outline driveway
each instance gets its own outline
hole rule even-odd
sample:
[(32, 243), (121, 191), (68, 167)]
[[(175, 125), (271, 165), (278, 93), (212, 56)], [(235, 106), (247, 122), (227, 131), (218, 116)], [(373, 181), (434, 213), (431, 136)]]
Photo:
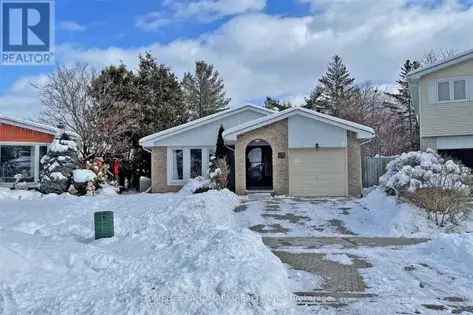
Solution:
[[(471, 300), (465, 297), (465, 293), (457, 288), (453, 274), (449, 274), (430, 260), (427, 252), (424, 256), (417, 254), (430, 240), (415, 233), (406, 235), (392, 235), (387, 222), (375, 222), (373, 218), (380, 215), (358, 199), (335, 198), (313, 199), (272, 197), (265, 194), (255, 194), (243, 198), (240, 206), (234, 210), (241, 224), (262, 235), (264, 243), (287, 265), (290, 279), (298, 302), (304, 309), (321, 314), (377, 314), (391, 304), (392, 313), (407, 314), (428, 314), (445, 311), (454, 313), (473, 312)], [(408, 230), (416, 227), (402, 227), (402, 230)], [(416, 254), (408, 254), (415, 249)]]

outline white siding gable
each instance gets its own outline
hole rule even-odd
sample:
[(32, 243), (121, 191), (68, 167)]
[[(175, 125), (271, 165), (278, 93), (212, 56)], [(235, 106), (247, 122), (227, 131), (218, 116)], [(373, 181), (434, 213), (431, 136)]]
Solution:
[(347, 132), (345, 129), (318, 121), (299, 115), (289, 117), (288, 122), (288, 140), (290, 149), (303, 148), (314, 148), (318, 144), (320, 148), (342, 148), (347, 146)]
[(236, 126), (265, 116), (265, 114), (251, 110), (246, 110), (241, 112), (222, 118), (204, 125), (193, 128), (191, 130), (185, 131), (179, 133), (154, 142), (153, 146), (176, 146), (183, 147), (190, 146), (194, 147), (215, 146), (217, 140), (218, 130), (222, 124), (225, 130)]

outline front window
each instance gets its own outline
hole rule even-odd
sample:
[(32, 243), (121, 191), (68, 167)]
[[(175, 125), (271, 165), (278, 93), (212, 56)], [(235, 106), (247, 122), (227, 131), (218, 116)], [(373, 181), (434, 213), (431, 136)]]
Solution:
[(191, 162), (190, 169), (191, 178), (202, 176), (202, 150), (200, 149), (192, 149), (190, 150)]
[(450, 99), (450, 85), (448, 81), (446, 82), (439, 82), (438, 85), (438, 99), (440, 102), (445, 101), (449, 101)]
[(27, 181), (33, 181), (34, 177), (34, 150), (32, 146), (16, 146), (4, 145), (0, 147), (0, 181), (7, 182), (15, 182), (15, 176), (21, 175), (21, 178)]
[(457, 80), (455, 81), (454, 82), (454, 100), (465, 100), (466, 98), (466, 81), (464, 80)]
[(173, 153), (173, 164), (172, 179), (175, 180), (182, 180), (183, 178), (183, 150), (174, 150)]

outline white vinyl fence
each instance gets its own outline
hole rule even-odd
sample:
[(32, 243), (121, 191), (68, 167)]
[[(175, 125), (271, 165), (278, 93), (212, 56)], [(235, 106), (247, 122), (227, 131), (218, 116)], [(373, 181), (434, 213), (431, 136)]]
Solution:
[(367, 188), (379, 184), (379, 179), (386, 171), (386, 167), (388, 163), (397, 157), (364, 157), (362, 160), (362, 177), (363, 187)]

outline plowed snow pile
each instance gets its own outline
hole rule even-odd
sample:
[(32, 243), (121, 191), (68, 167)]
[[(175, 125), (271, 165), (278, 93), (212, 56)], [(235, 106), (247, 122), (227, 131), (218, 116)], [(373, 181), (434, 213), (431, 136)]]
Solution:
[[(28, 198), (17, 200), (6, 198), (0, 201), (0, 314), (33, 313), (42, 314), (290, 314), (292, 310), (287, 272), (282, 264), (263, 244), (260, 237), (248, 230), (238, 227), (233, 221), (232, 209), (240, 202), (230, 191), (212, 191), (202, 194), (179, 193), (159, 195), (147, 194), (86, 197), (61, 196), (53, 198)], [(94, 240), (93, 212), (112, 209), (115, 215), (115, 238)]]

